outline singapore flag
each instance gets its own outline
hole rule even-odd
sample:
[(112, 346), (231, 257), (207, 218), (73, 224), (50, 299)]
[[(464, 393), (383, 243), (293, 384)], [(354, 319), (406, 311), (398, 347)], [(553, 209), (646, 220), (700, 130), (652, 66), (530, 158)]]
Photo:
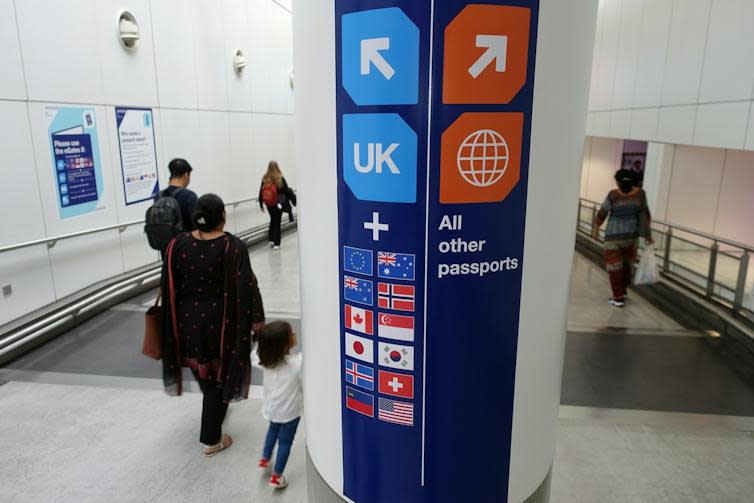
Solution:
[(378, 320), (378, 334), (380, 338), (386, 338), (404, 341), (414, 341), (414, 317), (380, 313)]

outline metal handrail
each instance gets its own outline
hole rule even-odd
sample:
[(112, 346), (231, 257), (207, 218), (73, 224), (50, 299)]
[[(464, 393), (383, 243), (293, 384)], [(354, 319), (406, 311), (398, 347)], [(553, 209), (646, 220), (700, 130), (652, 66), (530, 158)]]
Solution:
[[(29, 247), (46, 244), (50, 248), (54, 247), (57, 242), (64, 240), (98, 233), (117, 229), (122, 233), (128, 228), (138, 225), (144, 225), (145, 219), (139, 220), (102, 227), (80, 231), (63, 235), (46, 238), (0, 247), (0, 253), (2, 253)], [(254, 197), (226, 203), (226, 206), (231, 206), (235, 209), (242, 204), (258, 201), (258, 197)]]
[[(671, 228), (700, 237), (704, 239), (742, 249), (749, 252), (754, 253), (754, 247), (733, 240), (710, 234), (681, 225), (667, 222), (661, 220), (657, 220), (653, 218), (651, 223), (661, 225), (665, 227)], [(602, 204), (585, 198), (579, 198), (581, 204), (588, 203), (597, 207), (598, 209)]]
[[(676, 224), (672, 224), (659, 220), (653, 220), (653, 225), (663, 226), (665, 230), (658, 230), (664, 237), (664, 248), (656, 252), (662, 260), (662, 272), (664, 276), (677, 277), (700, 288), (706, 298), (723, 303), (731, 306), (734, 314), (752, 310), (743, 305), (746, 290), (750, 259), (750, 254), (754, 253), (754, 247), (732, 240), (724, 238)], [(671, 244), (674, 240), (694, 245), (708, 251), (710, 255), (706, 271), (693, 269), (683, 264), (672, 260), (673, 249)], [(577, 232), (585, 232), (584, 226), (593, 231), (597, 212), (602, 204), (583, 198), (579, 198), (579, 203), (577, 223)], [(719, 256), (724, 256), (738, 261), (738, 270), (734, 288), (724, 283), (717, 278), (718, 260)], [(678, 231), (709, 241), (709, 244), (698, 243), (677, 235)], [(678, 270), (683, 270), (700, 279), (704, 284), (697, 283), (682, 274), (678, 274)], [(591, 211), (591, 220), (585, 220), (581, 218), (582, 208)], [(721, 244), (741, 251), (739, 256), (728, 250), (721, 250)], [(733, 298), (726, 298), (722, 291), (732, 292)]]

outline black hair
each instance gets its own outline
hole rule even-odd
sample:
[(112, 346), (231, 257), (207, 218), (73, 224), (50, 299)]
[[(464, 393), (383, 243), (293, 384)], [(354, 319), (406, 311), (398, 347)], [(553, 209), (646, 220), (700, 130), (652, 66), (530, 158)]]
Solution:
[(170, 173), (170, 179), (179, 178), (185, 174), (190, 173), (194, 170), (189, 163), (185, 159), (179, 158), (175, 158), (170, 161), (168, 166)]
[(218, 228), (219, 225), (225, 221), (225, 207), (224, 203), (220, 197), (214, 194), (205, 194), (198, 199), (195, 210), (192, 216), (193, 223), (196, 228), (203, 232), (210, 232)]
[(621, 192), (626, 193), (630, 192), (637, 184), (637, 180), (636, 173), (631, 170), (627, 169), (619, 169), (615, 175), (615, 179)]
[(280, 321), (275, 321), (265, 326), (258, 335), (258, 346), (257, 353), (262, 367), (269, 368), (274, 368), (280, 364), (285, 358), (290, 348), (291, 337), (293, 333), (292, 327), (288, 322)]

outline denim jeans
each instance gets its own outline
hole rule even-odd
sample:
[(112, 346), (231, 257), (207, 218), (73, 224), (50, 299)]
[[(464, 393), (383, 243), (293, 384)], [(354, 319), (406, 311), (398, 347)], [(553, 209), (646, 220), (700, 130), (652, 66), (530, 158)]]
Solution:
[(278, 445), (278, 451), (274, 466), (274, 473), (278, 474), (282, 474), (286, 466), (298, 425), (300, 421), (300, 417), (286, 423), (278, 423), (270, 422), (269, 428), (266, 436), (263, 454), (264, 459), (271, 459), (272, 454), (276, 441)]

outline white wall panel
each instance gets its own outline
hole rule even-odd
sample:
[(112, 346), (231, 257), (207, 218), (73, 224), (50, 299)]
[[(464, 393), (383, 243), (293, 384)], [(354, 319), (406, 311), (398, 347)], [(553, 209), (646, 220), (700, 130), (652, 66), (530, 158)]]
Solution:
[(592, 89), (591, 101), (593, 110), (605, 110), (610, 108), (615, 77), (616, 59), (620, 37), (621, 15), (621, 5), (623, 0), (600, 0), (600, 7), (602, 24), (601, 28), (600, 45), (597, 49), (599, 55), (598, 76), (595, 81), (596, 87)]
[(687, 1), (674, 1), (673, 11), (663, 88), (662, 105), (674, 105), (694, 103), (697, 101), (701, 76), (701, 70), (706, 42), (711, 0), (696, 0), (691, 2)]
[(198, 1), (197, 6), (196, 17), (194, 21), (194, 46), (196, 71), (195, 75), (198, 94), (198, 105), (200, 109), (219, 110), (226, 110), (228, 106), (228, 77), (233, 72), (232, 65), (232, 55), (227, 53), (225, 49), (225, 37), (223, 23), (223, 13), (219, 3), (212, 1)]
[(754, 246), (754, 227), (751, 221), (751, 215), (754, 215), (754, 152), (728, 151), (725, 158), (725, 164), (718, 204), (715, 234)]
[(0, 79), (0, 99), (26, 99), (26, 90), (16, 19), (14, 0), (0, 0), (0, 10), (3, 14), (0, 18), (0, 60), (0, 66), (4, 75)]
[(616, 138), (626, 138), (630, 135), (631, 123), (631, 110), (621, 110), (610, 112), (610, 132), (609, 136)]
[(754, 150), (754, 101), (751, 107), (749, 119), (747, 129), (747, 138), (745, 146), (746, 150)]
[(198, 174), (197, 170), (203, 169), (201, 158), (199, 116), (197, 112), (186, 110), (162, 109), (159, 112), (160, 128), (156, 130), (157, 135), (160, 183), (160, 187), (166, 187), (169, 180), (168, 162), (174, 158), (184, 158), (191, 164), (194, 169), (193, 177)]
[[(98, 51), (103, 73), (105, 102), (109, 104), (152, 107), (157, 105), (157, 91), (150, 10), (147, 0), (96, 0), (96, 12), (98, 40)], [(141, 40), (136, 51), (128, 52), (121, 46), (116, 30), (118, 14), (123, 10), (127, 10), (133, 14), (139, 26)]]
[(750, 0), (715, 0), (712, 5), (707, 46), (700, 92), (700, 102), (750, 99), (754, 82), (754, 32), (751, 23), (754, 19), (754, 3)]
[(667, 218), (670, 222), (693, 228), (708, 233), (714, 232), (716, 217), (718, 195), (720, 190), (725, 152), (722, 150), (697, 147), (678, 146), (675, 151), (669, 201), (667, 213)]
[(638, 63), (643, 7), (644, 2), (640, 0), (623, 0), (622, 7), (620, 33), (620, 38), (616, 60), (616, 65), (611, 108), (616, 109), (628, 108), (633, 105)]
[(672, 13), (673, 0), (643, 0), (643, 13), (638, 42), (639, 46), (639, 54), (636, 75), (634, 106), (641, 107), (655, 107), (660, 105), (661, 101), (662, 85), (664, 76), (670, 25)]
[(18, 22), (27, 82), (29, 99), (43, 101), (77, 102), (84, 103), (103, 103), (105, 94), (98, 50), (99, 45), (97, 23), (94, 0), (70, 0), (63, 2), (52, 2), (44, 0), (23, 0), (16, 3)]
[(154, 47), (160, 107), (196, 108), (198, 103), (196, 82), (194, 36), (194, 25), (196, 17), (196, 0), (161, 0), (150, 2), (153, 29)]
[(293, 93), (289, 81), (289, 72), (292, 67), (292, 53), (290, 42), (292, 35), (291, 14), (271, 1), (258, 0), (250, 3), (250, 15), (253, 37), (250, 69), (253, 77), (252, 84), (253, 108), (254, 112), (279, 113), (293, 113)]
[(192, 189), (200, 196), (205, 193), (211, 192), (216, 194), (226, 201), (230, 201), (231, 185), (233, 181), (230, 177), (230, 148), (228, 114), (224, 112), (200, 112), (199, 117), (200, 134), (199, 138), (200, 154), (200, 163), (195, 167), (195, 171), (192, 175)]
[(4, 218), (0, 235), (0, 246), (43, 238), (45, 233), (35, 165), (34, 152), (29, 126), (26, 102), (16, 102), (0, 101), (0, 138), (0, 150), (3, 154), (2, 172), (5, 183), (0, 184), (0, 215), (20, 215), (24, 218)]
[(646, 140), (654, 139), (657, 137), (659, 118), (659, 109), (655, 108), (650, 108), (646, 109), (637, 109), (631, 111), (631, 128), (630, 133), (626, 138)]
[(124, 271), (128, 271), (159, 261), (160, 257), (158, 252), (150, 248), (142, 226), (135, 226), (125, 229), (123, 232), (119, 233)]
[(699, 105), (697, 113), (696, 125), (693, 143), (697, 145), (704, 145), (721, 147), (725, 148), (742, 149), (745, 143), (746, 129), (749, 116), (751, 101), (741, 102), (710, 104)]
[(586, 190), (586, 198), (601, 203), (604, 199), (609, 191), (615, 188), (614, 175), (620, 166), (622, 151), (622, 141), (613, 139), (601, 138), (592, 138), (588, 168), (588, 180)]
[[(222, 0), (223, 18), (223, 28), (225, 36), (225, 53), (227, 58), (232, 61), (232, 57), (239, 48), (247, 59), (247, 64), (252, 50), (252, 30), (249, 18), (249, 0)], [(233, 70), (224, 69), (228, 72), (227, 84), (228, 88), (228, 106), (230, 110), (251, 112), (252, 108), (252, 77), (250, 69), (247, 67), (239, 77)], [(228, 69), (232, 66), (229, 62)]]
[(229, 135), (230, 141), (230, 157), (228, 171), (228, 176), (232, 183), (229, 189), (229, 196), (233, 201), (257, 196), (261, 177), (265, 167), (255, 161), (255, 145), (253, 135), (253, 118), (251, 114), (239, 113), (230, 113), (229, 117), (230, 131)]
[(660, 142), (683, 144), (689, 144), (692, 142), (694, 130), (694, 124), (696, 116), (696, 106), (684, 106), (680, 107), (670, 107), (660, 109), (660, 114), (658, 128), (657, 138)]
[(582, 170), (580, 178), (580, 187), (579, 198), (588, 198), (588, 187), (590, 171), (592, 137), (586, 136), (584, 144), (584, 148), (582, 158)]
[(589, 115), (591, 115), (591, 120), (589, 124), (588, 134), (594, 136), (610, 136), (610, 116), (611, 112), (594, 112)]
[(59, 299), (76, 292), (92, 284), (114, 276), (123, 272), (123, 259), (117, 229), (58, 242), (50, 251), (50, 257), (56, 294)]
[(254, 164), (257, 167), (260, 179), (270, 160), (276, 159), (290, 186), (295, 187), (296, 183), (296, 170), (293, 145), (293, 116), (288, 115), (262, 114), (254, 114), (253, 119)]
[(672, 176), (673, 158), (675, 149), (672, 145), (650, 142), (647, 147), (647, 155), (645, 167), (643, 187), (647, 195), (648, 204), (653, 219), (658, 220), (666, 220), (668, 198), (670, 189), (670, 184)]
[(4, 324), (55, 301), (54, 289), (48, 254), (47, 245), (42, 245), (4, 253), (0, 262), (0, 286), (11, 285), (12, 293), (8, 296), (0, 295), (0, 325)]

